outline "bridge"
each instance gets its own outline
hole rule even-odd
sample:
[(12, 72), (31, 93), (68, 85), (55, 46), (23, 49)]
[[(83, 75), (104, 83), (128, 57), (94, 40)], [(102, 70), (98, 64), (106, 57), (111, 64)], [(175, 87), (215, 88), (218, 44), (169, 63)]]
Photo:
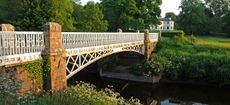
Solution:
[(153, 49), (153, 43), (157, 42), (159, 38), (159, 33), (150, 33), (147, 31), (144, 33), (124, 33), (120, 32), (112, 33), (103, 33), (81, 32), (62, 32), (60, 24), (54, 23), (47, 23), (44, 28), (44, 32), (24, 32), (14, 31), (14, 27), (12, 25), (6, 24), (1, 25), (0, 38), (0, 67), (3, 66), (19, 65), (25, 63), (41, 59), (49, 59), (51, 74), (50, 72), (51, 80), (51, 90), (58, 90), (66, 86), (66, 81), (71, 77), (84, 68), (102, 58), (116, 53), (123, 52), (135, 52), (144, 55), (148, 60)]

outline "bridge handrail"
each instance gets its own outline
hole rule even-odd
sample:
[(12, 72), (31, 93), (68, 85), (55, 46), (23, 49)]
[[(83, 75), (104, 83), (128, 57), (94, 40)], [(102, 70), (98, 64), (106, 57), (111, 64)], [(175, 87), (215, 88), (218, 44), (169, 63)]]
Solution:
[[(144, 41), (144, 33), (109, 33), (103, 32), (105, 33), (89, 32), (62, 32), (63, 46), (65, 49), (76, 48), (86, 47), (93, 46), (110, 45), (108, 44), (123, 43), (139, 41)], [(155, 39), (159, 38), (158, 37), (157, 33), (152, 33), (151, 35), (150, 33), (150, 38)]]
[(0, 57), (3, 56), (11, 55), (15, 55), (29, 53), (36, 53), (41, 52), (44, 48), (44, 33), (42, 32), (36, 32), (18, 31), (9, 32), (5, 31), (0, 31)]

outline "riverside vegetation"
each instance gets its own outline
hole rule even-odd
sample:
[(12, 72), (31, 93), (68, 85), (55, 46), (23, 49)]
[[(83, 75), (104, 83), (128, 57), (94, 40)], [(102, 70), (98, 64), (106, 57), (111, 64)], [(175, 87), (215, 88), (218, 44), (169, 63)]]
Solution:
[(141, 105), (139, 100), (137, 99), (131, 98), (128, 100), (127, 100), (120, 96), (120, 94), (113, 91), (113, 89), (108, 88), (102, 89), (104, 90), (97, 91), (95, 86), (87, 83), (79, 82), (76, 86), (69, 88), (65, 90), (60, 93), (48, 94), (50, 93), (38, 94), (30, 95), (24, 98), (18, 99), (15, 98), (17, 97), (13, 97), (9, 94), (0, 92), (0, 105)]
[(163, 41), (158, 44), (155, 52), (154, 52), (150, 61), (146, 61), (142, 63), (138, 64), (133, 67), (132, 72), (137, 75), (143, 75), (147, 76), (160, 75), (165, 79), (174, 80), (185, 80), (183, 81), (190, 80), (195, 81), (212, 83), (222, 85), (230, 85), (230, 44), (230, 38), (206, 37), (196, 37), (192, 36), (184, 37), (184, 35), (176, 35), (170, 38), (166, 37), (163, 37)]

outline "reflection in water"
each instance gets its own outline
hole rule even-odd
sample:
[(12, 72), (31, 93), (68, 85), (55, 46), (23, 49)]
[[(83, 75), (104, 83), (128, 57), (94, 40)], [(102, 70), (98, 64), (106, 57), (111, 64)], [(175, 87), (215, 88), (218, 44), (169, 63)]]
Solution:
[(79, 72), (75, 77), (73, 81), (76, 81), (74, 80), (89, 82), (97, 86), (97, 88), (104, 88), (108, 86), (108, 85), (112, 85), (115, 90), (116, 91), (120, 93), (123, 97), (128, 98), (132, 97), (139, 98), (143, 104), (148, 105), (230, 105), (230, 88), (207, 87), (207, 86), (188, 85), (180, 84), (163, 84), (165, 83), (156, 84), (134, 83), (135, 82), (117, 80), (109, 79), (101, 79), (97, 73), (91, 73)]

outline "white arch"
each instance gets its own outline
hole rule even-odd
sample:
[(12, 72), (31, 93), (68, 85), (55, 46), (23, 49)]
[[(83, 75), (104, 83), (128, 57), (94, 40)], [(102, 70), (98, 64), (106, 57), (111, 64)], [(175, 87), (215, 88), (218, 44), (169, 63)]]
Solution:
[[(76, 54), (70, 54), (71, 52), (71, 50), (67, 51), (68, 56), (67, 57), (67, 62), (66, 66), (67, 72), (67, 79), (68, 79), (74, 75), (78, 72), (80, 71), (91, 64), (105, 57), (116, 53), (125, 52), (135, 52), (144, 55), (144, 46), (143, 42), (138, 42), (136, 43), (131, 43), (120, 45), (111, 45), (114, 47), (109, 46), (105, 46), (104, 45), (102, 49), (101, 47), (103, 46), (97, 48), (93, 47), (95, 48), (74, 49), (76, 50), (72, 49), (72, 52), (76, 52), (74, 53)], [(67, 67), (69, 63), (70, 64), (73, 66), (70, 69)], [(79, 51), (81, 50), (82, 52)], [(68, 53), (69, 51), (69, 55)], [(115, 47), (116, 46), (118, 47)]]

